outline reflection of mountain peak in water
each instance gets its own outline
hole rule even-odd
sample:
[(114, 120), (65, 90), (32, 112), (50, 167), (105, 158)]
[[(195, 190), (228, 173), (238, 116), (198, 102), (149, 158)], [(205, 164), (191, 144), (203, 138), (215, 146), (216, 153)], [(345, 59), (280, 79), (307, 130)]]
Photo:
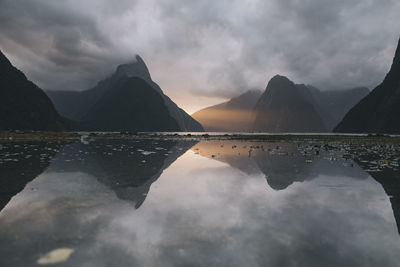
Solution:
[[(319, 175), (337, 175), (346, 176), (358, 179), (363, 179), (369, 177), (356, 166), (352, 167), (344, 167), (345, 160), (339, 158), (334, 161), (330, 161), (323, 159), (323, 153), (322, 148), (311, 150), (304, 154), (303, 148), (299, 148), (296, 143), (251, 142), (239, 141), (207, 141), (199, 143), (192, 148), (196, 153), (228, 164), (233, 167), (247, 174), (264, 173), (268, 184), (273, 190), (283, 190), (295, 182), (302, 182), (313, 179)], [(317, 155), (318, 150), (321, 154)]]
[(274, 155), (260, 156), (253, 158), (257, 163), (257, 165), (260, 169), (266, 176), (267, 181), (271, 188), (275, 190), (283, 190), (285, 189), (295, 182), (303, 182), (307, 180), (312, 179), (317, 176), (313, 172), (313, 168), (315, 164), (315, 159), (313, 159), (311, 163), (305, 163), (306, 158), (301, 156), (297, 155), (297, 153), (292, 151), (293, 154), (287, 156), (285, 155)]
[(63, 172), (84, 172), (93, 175), (102, 183), (110, 187), (116, 194), (118, 198), (134, 202), (137, 209), (144, 201), (152, 183), (157, 180), (164, 170), (191, 147), (197, 142), (193, 141), (151, 140), (108, 140), (99, 142), (92, 142), (87, 145), (78, 142), (66, 145), (55, 158), (48, 171)]
[[(233, 167), (238, 169), (247, 174), (264, 173), (268, 184), (273, 190), (284, 190), (295, 182), (302, 182), (313, 179), (320, 175), (349, 177), (357, 179), (363, 179), (368, 178), (368, 174), (372, 176), (383, 188), (386, 193), (389, 197), (399, 233), (400, 235), (400, 172), (389, 169), (385, 169), (379, 172), (373, 171), (369, 171), (370, 167), (368, 163), (379, 159), (368, 156), (363, 160), (355, 159), (355, 164), (351, 167), (346, 167), (350, 163), (338, 155), (325, 155), (322, 147), (319, 151), (320, 157), (313, 153), (305, 155), (300, 152), (304, 147), (299, 149), (295, 143), (268, 143), (252, 142), (230, 141), (207, 141), (205, 142), (200, 142), (192, 148), (196, 153), (228, 164)], [(250, 158), (248, 153), (252, 146), (260, 147), (251, 151)], [(325, 158), (332, 158), (335, 160), (329, 160)]]

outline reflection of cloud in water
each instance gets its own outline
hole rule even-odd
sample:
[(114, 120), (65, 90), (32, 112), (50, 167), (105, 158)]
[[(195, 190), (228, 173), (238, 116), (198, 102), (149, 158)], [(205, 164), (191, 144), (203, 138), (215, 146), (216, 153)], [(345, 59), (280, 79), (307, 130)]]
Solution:
[(126, 204), (118, 202), (114, 192), (98, 182), (95, 177), (82, 173), (46, 173), (41, 175), (29, 184), (21, 193), (14, 197), (7, 207), (0, 214), (0, 244), (1, 255), (9, 255), (8, 259), (2, 258), (0, 262), (7, 260), (2, 266), (26, 266), (28, 262), (36, 262), (39, 255), (60, 247), (69, 247), (74, 248), (87, 246), (94, 241), (94, 237), (101, 228), (106, 226), (112, 215), (107, 209), (123, 208)]
[(48, 167), (53, 156), (55, 155), (59, 148), (59, 144), (55, 143), (29, 142), (23, 143), (6, 142), (0, 144), (0, 211), (9, 202), (12, 197), (23, 189), (27, 183), (31, 181), (40, 174)]
[(396, 227), (385, 192), (371, 179), (357, 179), (341, 174), (336, 176), (333, 170), (327, 175), (317, 173), (314, 179), (301, 183), (295, 183), (283, 190), (277, 191), (265, 186), (265, 174), (256, 172), (250, 175), (231, 167), (226, 163), (199, 156), (189, 151), (172, 164), (152, 185), (146, 200), (140, 208), (136, 209), (116, 196), (113, 189), (95, 177), (82, 172), (46, 173), (40, 176), (11, 201), (0, 215), (0, 255), (13, 255), (0, 260), (6, 266), (26, 266), (27, 262), (36, 262), (39, 255), (60, 247), (68, 247), (76, 249), (64, 266), (396, 266), (400, 257), (400, 241), (396, 234)]
[(84, 172), (95, 176), (99, 181), (113, 189), (120, 199), (133, 201), (138, 208), (144, 201), (152, 183), (157, 180), (163, 171), (180, 156), (196, 143), (196, 141), (187, 141), (155, 140), (146, 139), (142, 140), (105, 140), (98, 142), (92, 142), (87, 145), (77, 142), (64, 146), (53, 162), (48, 171), (63, 172)]
[[(364, 181), (345, 178), (333, 182), (332, 177), (320, 176), (315, 181), (303, 184), (296, 184), (284, 191), (278, 192), (265, 188), (263, 177), (257, 175), (250, 178), (246, 175), (219, 163), (196, 159), (200, 167), (192, 166), (185, 174), (191, 173), (190, 179), (185, 175), (177, 175), (183, 167), (190, 166), (191, 156), (187, 155), (164, 173), (163, 177), (154, 186), (147, 200), (137, 214), (128, 214), (117, 216), (112, 225), (113, 229), (118, 228), (124, 233), (123, 238), (117, 232), (105, 231), (100, 237), (100, 241), (112, 240), (112, 246), (131, 247), (130, 253), (145, 266), (160, 266), (163, 262), (167, 266), (183, 266), (187, 265), (210, 266), (222, 265), (231, 266), (288, 266), (292, 265), (309, 266), (335, 266), (362, 266), (368, 263), (385, 263), (394, 267), (399, 240), (392, 235), (395, 228), (388, 203), (380, 199), (385, 195), (372, 180)], [(336, 185), (346, 183), (346, 187), (337, 188), (325, 187), (321, 188), (320, 184)], [(145, 227), (145, 231), (136, 231)]]

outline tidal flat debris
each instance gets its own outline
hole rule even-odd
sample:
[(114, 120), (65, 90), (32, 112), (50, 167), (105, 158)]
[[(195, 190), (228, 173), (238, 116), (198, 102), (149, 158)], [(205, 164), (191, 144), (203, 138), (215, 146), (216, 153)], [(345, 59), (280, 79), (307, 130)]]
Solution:
[(156, 153), (157, 152), (149, 151), (144, 151), (140, 153), (144, 155), (145, 155), (145, 156)]
[(71, 255), (74, 251), (74, 249), (70, 248), (59, 248), (54, 250), (53, 250), (40, 257), (37, 261), (38, 264), (42, 265), (46, 265), (55, 264), (67, 261)]

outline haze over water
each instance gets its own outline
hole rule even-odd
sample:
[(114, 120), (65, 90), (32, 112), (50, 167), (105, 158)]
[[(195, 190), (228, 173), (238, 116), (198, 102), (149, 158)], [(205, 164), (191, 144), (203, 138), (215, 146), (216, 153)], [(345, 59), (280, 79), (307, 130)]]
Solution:
[[(2, 158), (15, 160), (20, 172), (29, 173), (39, 165), (27, 165), (25, 159), (35, 148), (40, 161), (50, 163), (6, 204), (0, 214), (0, 266), (32, 266), (43, 263), (46, 253), (62, 248), (69, 251), (66, 256), (60, 258), (60, 266), (397, 266), (400, 259), (400, 238), (391, 201), (381, 184), (351, 160), (344, 158), (339, 152), (319, 149), (306, 142), (191, 141), (149, 140), (114, 140), (64, 144), (50, 151), (44, 144), (21, 143), (25, 150)], [(5, 151), (16, 144), (4, 144), (1, 151), (5, 155)]]

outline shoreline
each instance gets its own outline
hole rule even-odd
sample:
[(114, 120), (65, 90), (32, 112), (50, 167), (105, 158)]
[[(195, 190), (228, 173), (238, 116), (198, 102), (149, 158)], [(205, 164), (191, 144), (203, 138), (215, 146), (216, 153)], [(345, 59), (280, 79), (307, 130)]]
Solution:
[(400, 136), (386, 135), (356, 134), (312, 134), (295, 134), (285, 133), (279, 134), (271, 133), (254, 133), (209, 133), (205, 132), (191, 133), (168, 133), (156, 132), (152, 133), (148, 132), (144, 133), (118, 132), (31, 132), (14, 131), (10, 132), (0, 132), (0, 142), (18, 142), (31, 141), (54, 142), (77, 141), (84, 139), (100, 140), (119, 139), (143, 139), (188, 140), (226, 140), (270, 142), (285, 141), (312, 141), (358, 143), (387, 143), (400, 144)]

